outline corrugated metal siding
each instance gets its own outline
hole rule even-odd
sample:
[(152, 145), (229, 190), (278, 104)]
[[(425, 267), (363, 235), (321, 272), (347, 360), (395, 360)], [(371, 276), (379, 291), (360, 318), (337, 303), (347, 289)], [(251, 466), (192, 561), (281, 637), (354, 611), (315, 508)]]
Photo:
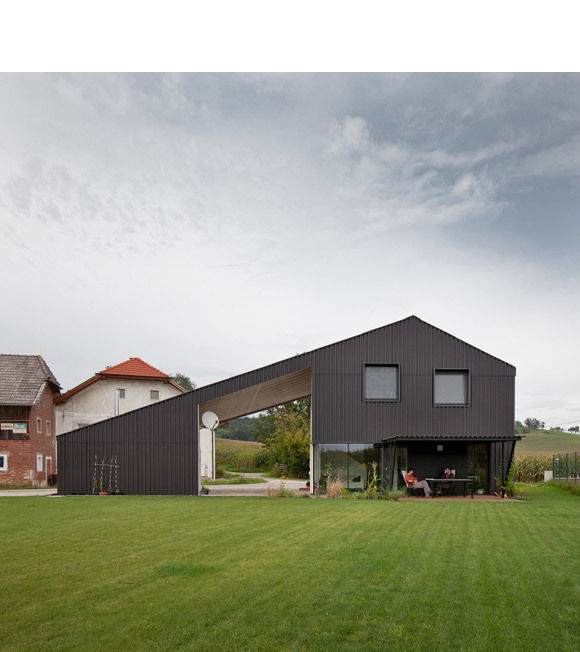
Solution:
[(196, 426), (197, 406), (191, 393), (180, 396), (57, 437), (59, 468), (58, 491), (63, 495), (92, 493), (93, 475), (95, 457), (108, 463), (112, 457), (117, 456), (119, 466), (118, 487), (123, 494), (198, 494), (198, 442)]
[[(514, 414), (514, 382), (515, 368), (419, 320), (411, 319), (312, 353), (313, 391), (316, 395), (316, 407), (313, 411), (313, 442), (379, 442), (389, 436), (461, 435), (508, 436), (513, 434)], [(400, 365), (400, 402), (366, 402), (362, 400), (363, 367), (364, 363), (395, 363)], [(433, 370), (438, 368), (470, 369), (470, 407), (433, 407)]]
[[(514, 423), (514, 367), (416, 318), (412, 317), (381, 328), (196, 390), (163, 402), (59, 437), (59, 490), (63, 493), (86, 493), (90, 485), (87, 474), (92, 474), (95, 453), (106, 457), (122, 450), (124, 484), (122, 490), (126, 493), (197, 493), (198, 405), (229, 393), (308, 368), (312, 371), (312, 442), (380, 442), (388, 436), (467, 436), (495, 437), (512, 435)], [(400, 403), (362, 401), (363, 367), (365, 363), (400, 364)], [(433, 370), (438, 368), (470, 369), (470, 407), (433, 407)]]

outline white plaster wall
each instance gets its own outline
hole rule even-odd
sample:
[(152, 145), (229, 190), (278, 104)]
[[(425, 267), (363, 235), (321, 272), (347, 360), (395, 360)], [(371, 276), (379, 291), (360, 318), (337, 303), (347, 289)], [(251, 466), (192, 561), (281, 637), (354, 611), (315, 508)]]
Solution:
[[(182, 393), (172, 385), (156, 379), (151, 380), (103, 378), (73, 396), (66, 402), (55, 406), (56, 430), (57, 435), (95, 422), (115, 416), (115, 389), (125, 389), (125, 398), (119, 398), (119, 414), (152, 404), (173, 397)], [(150, 399), (150, 390), (159, 390), (159, 400)]]

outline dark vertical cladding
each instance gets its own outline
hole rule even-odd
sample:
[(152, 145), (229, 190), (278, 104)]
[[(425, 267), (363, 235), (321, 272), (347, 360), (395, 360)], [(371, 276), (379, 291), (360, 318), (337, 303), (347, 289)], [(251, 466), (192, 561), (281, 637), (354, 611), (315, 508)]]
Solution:
[[(514, 367), (416, 318), (411, 318), (313, 352), (312, 368), (313, 391), (316, 395), (316, 406), (313, 410), (313, 442), (379, 442), (390, 436), (509, 436), (513, 435), (514, 413)], [(363, 367), (365, 363), (398, 364), (400, 371), (400, 393), (398, 402), (363, 401)], [(433, 374), (435, 369), (469, 369), (469, 406), (439, 407), (433, 405)]]
[[(59, 471), (59, 491), (64, 494), (90, 492), (95, 455), (106, 458), (117, 455), (121, 464), (120, 489), (125, 493), (164, 494), (196, 494), (198, 490), (198, 405), (306, 369), (311, 369), (312, 413), (312, 442), (379, 443), (389, 437), (453, 437), (486, 439), (490, 444), (490, 470), (506, 464), (514, 445), (491, 442), (513, 436), (514, 416), (514, 367), (415, 317), (410, 318), (207, 386), (157, 404), (58, 437)], [(436, 369), (469, 370), (469, 405), (454, 407), (433, 405), (433, 374)], [(363, 369), (365, 364), (398, 365), (400, 395), (396, 401), (363, 401)]]
[(119, 466), (117, 482), (118, 490), (124, 494), (162, 495), (167, 494), (198, 494), (198, 439), (196, 435), (197, 403), (192, 392), (62, 435), (57, 438), (59, 467), (58, 492), (65, 495), (92, 493), (95, 459), (108, 463), (115, 457)]

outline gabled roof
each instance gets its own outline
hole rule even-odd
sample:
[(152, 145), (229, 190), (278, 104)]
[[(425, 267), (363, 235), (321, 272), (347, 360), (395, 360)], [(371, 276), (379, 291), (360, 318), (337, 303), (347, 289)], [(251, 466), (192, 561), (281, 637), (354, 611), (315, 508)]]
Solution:
[[(310, 366), (311, 356), (329, 349), (356, 341), (380, 332), (386, 333), (391, 329), (400, 325), (416, 323), (437, 333), (453, 340), (505, 366), (515, 374), (515, 367), (511, 364), (470, 344), (414, 315), (402, 319), (350, 337), (346, 338), (262, 367), (196, 388), (194, 392), (202, 401), (206, 400), (205, 395), (224, 386), (229, 387), (225, 393), (246, 387), (246, 380), (251, 379), (248, 384), (262, 381), (253, 381), (254, 375), (271, 370), (271, 377), (278, 375), (274, 370), (279, 367), (288, 368), (291, 372)], [(229, 389), (235, 385), (235, 390)], [(289, 373), (288, 370), (281, 373)]]
[(137, 357), (132, 357), (127, 360), (114, 366), (108, 367), (64, 393), (55, 398), (56, 405), (65, 402), (71, 397), (95, 383), (105, 378), (117, 378), (141, 380), (159, 380), (169, 384), (182, 392), (187, 391), (177, 383), (168, 375)]
[(108, 367), (97, 373), (108, 376), (122, 376), (127, 377), (129, 376), (159, 378), (169, 378), (168, 375), (137, 357), (132, 357), (127, 360), (114, 366)]
[(60, 385), (44, 360), (40, 355), (22, 355), (0, 354), (0, 405), (31, 406), (37, 404), (40, 400), (47, 383), (55, 390), (60, 391)]

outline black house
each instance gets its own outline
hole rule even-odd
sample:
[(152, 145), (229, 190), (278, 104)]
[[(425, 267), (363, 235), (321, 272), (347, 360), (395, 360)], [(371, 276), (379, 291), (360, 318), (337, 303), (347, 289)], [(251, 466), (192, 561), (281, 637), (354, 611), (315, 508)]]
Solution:
[(363, 489), (369, 462), (378, 462), (383, 483), (394, 488), (402, 481), (400, 471), (412, 466), (419, 477), (438, 477), (445, 465), (455, 469), (457, 477), (477, 476), (477, 484), (488, 493), (496, 489), (496, 478), (507, 473), (514, 451), (514, 399), (515, 367), (413, 316), (378, 329), (212, 384), (162, 402), (58, 436), (59, 492), (63, 494), (91, 493), (96, 460), (116, 460), (117, 486), (125, 494), (198, 494), (200, 485), (199, 427), (201, 415), (211, 409), (223, 422), (311, 394), (311, 486), (314, 490), (329, 467), (341, 473), (344, 487)]

